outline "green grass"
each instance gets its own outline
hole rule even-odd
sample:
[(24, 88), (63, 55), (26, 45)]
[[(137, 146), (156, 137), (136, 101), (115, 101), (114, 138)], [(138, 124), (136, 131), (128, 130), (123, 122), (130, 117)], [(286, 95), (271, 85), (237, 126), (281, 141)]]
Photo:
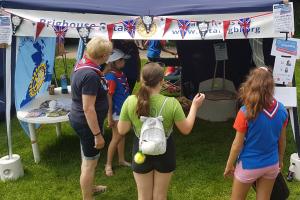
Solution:
[[(35, 164), (33, 160), (31, 145), (30, 140), (24, 133), (15, 116), (12, 120), (13, 152), (21, 156), (25, 172), (25, 176), (16, 181), (4, 182), (0, 182), (0, 199), (9, 200), (25, 200), (29, 199), (54, 200), (66, 200), (81, 199), (79, 182), (80, 168), (80, 161), (79, 140), (68, 123), (63, 123), (62, 128), (62, 135), (60, 139), (56, 137), (54, 125), (43, 125), (37, 130), (38, 140), (41, 156), (41, 163)], [(182, 136), (175, 130), (175, 139), (177, 150), (177, 168), (172, 179), (167, 199), (174, 200), (222, 200), (229, 199), (232, 183), (230, 179), (224, 179), (222, 175), (230, 148), (234, 135), (234, 131), (232, 128), (232, 121), (221, 123), (213, 123), (201, 120), (197, 120), (192, 132), (190, 136)], [(106, 154), (107, 146), (111, 138), (110, 131), (106, 130), (105, 138), (107, 143), (102, 153), (97, 170), (96, 179), (96, 183), (106, 184), (109, 188), (106, 193), (96, 196), (96, 199), (117, 199), (126, 200), (137, 199), (137, 195), (135, 183), (132, 175), (132, 171), (128, 168), (115, 167), (116, 176), (108, 178), (104, 176), (104, 165), (106, 158)], [(286, 175), (289, 164), (289, 156), (296, 151), (290, 126), (288, 132), (287, 148), (285, 156), (285, 163), (284, 174)], [(6, 132), (5, 122), (0, 122), (0, 157), (7, 155)], [(289, 199), (294, 200), (300, 199), (300, 182), (294, 181), (288, 184), (291, 194)], [(127, 135), (126, 150), (126, 157), (130, 159), (131, 146), (133, 133)], [(300, 94), (300, 62), (297, 63), (296, 72), (298, 91), (298, 97)], [(252, 189), (248, 199), (254, 199), (255, 194)]]
[[(70, 79), (70, 75), (72, 71), (73, 67), (76, 62), (76, 59), (67, 59), (65, 64), (64, 61), (60, 56), (59, 58), (55, 60), (55, 69), (56, 75), (58, 86), (60, 86), (60, 75), (65, 73), (65, 70), (68, 78), (69, 81)], [(55, 76), (53, 76), (52, 79), (52, 83), (55, 84)]]

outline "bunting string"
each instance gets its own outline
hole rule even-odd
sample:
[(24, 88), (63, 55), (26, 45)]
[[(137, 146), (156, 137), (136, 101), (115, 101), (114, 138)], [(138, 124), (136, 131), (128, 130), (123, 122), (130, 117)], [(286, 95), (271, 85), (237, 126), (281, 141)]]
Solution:
[[(264, 16), (272, 14), (274, 12), (266, 12), (264, 13), (240, 19), (220, 20), (215, 20), (220, 21), (223, 25), (223, 39), (226, 39), (227, 32), (229, 25), (230, 27), (230, 22), (238, 22), (246, 38), (247, 38), (251, 23), (252, 19), (255, 18)], [(192, 23), (196, 23), (199, 30), (199, 24), (204, 22), (200, 20), (192, 20), (173, 18), (168, 17), (164, 18), (165, 22), (165, 26), (163, 32), (163, 37), (170, 27), (172, 22), (175, 20), (177, 22), (180, 32), (181, 37), (184, 39), (187, 31), (190, 27)], [(122, 21), (118, 21), (114, 23), (108, 23), (105, 28), (108, 33), (108, 37), (111, 41), (113, 35), (114, 29), (117, 24), (123, 24), (130, 36), (134, 39), (135, 35), (137, 21), (140, 17), (142, 19), (143, 16), (135, 17), (135, 18)], [(64, 41), (65, 35), (69, 28), (74, 28), (74, 27), (62, 26), (52, 26), (54, 31), (56, 34), (58, 43), (62, 43)], [(13, 29), (14, 35), (17, 31), (23, 20), (31, 21), (31, 20), (9, 13), (13, 16), (11, 17), (18, 16), (14, 18), (16, 22), (20, 24)], [(91, 27), (90, 26), (88, 31), (84, 31), (85, 33), (88, 32), (88, 36), (92, 29), (99, 29), (104, 27), (98, 25)], [(198, 32), (203, 40), (207, 32), (205, 29)], [(35, 37), (39, 37), (38, 36), (43, 28), (39, 28), (39, 30), (36, 30)], [(79, 29), (81, 27), (75, 27), (78, 30), (79, 37), (87, 39), (89, 36), (85, 37), (80, 36)], [(39, 27), (43, 26), (40, 24), (44, 22), (39, 22)], [(163, 17), (154, 17), (151, 19), (159, 18)], [(48, 23), (43, 25), (49, 27)]]

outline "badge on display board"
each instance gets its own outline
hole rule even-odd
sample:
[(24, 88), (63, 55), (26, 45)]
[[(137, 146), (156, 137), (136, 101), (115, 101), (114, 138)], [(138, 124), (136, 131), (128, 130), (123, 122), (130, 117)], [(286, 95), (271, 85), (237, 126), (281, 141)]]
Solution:
[(12, 36), (12, 32), (11, 17), (8, 15), (3, 15), (5, 16), (0, 16), (0, 44), (4, 44), (11, 45)]
[(277, 56), (275, 60), (274, 66), (273, 73), (274, 82), (280, 84), (288, 85), (288, 84), (292, 83), (294, 72), (294, 71), (296, 60), (294, 57), (287, 57)]
[(224, 42), (220, 43), (215, 43), (214, 45), (215, 57), (217, 61), (226, 60), (228, 60), (227, 47), (226, 43)]
[(276, 56), (289, 56), (294, 57), (298, 59), (300, 58), (300, 39), (290, 38), (288, 40), (284, 39), (274, 39), (273, 41), (271, 55)]
[(273, 7), (273, 15), (274, 21), (273, 19), (274, 25), (273, 23), (274, 31), (275, 32), (294, 32), (294, 17), (293, 12), (294, 14), (293, 7), (293, 3), (289, 2), (291, 3), (283, 4), (274, 4)]

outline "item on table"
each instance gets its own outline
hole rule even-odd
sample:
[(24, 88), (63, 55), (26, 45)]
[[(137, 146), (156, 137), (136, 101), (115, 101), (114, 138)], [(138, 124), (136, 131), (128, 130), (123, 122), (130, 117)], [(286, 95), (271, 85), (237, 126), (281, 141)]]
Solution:
[(68, 86), (67, 78), (65, 74), (61, 75), (61, 91), (63, 94), (67, 94), (68, 93), (67, 84)]
[(43, 102), (42, 102), (39, 107), (39, 108), (43, 109), (42, 108), (48, 109), (49, 107), (49, 102), (52, 100), (47, 100)]
[(42, 108), (43, 109), (38, 108), (37, 109), (33, 109), (29, 111), (28, 112), (26, 116), (24, 117), (29, 118), (38, 117), (42, 117), (46, 115), (47, 110)]
[(63, 109), (67, 111), (70, 111), (71, 109), (72, 100), (70, 99), (61, 99), (57, 100), (57, 102), (56, 107), (59, 108)]
[(56, 93), (54, 91), (55, 85), (49, 85), (48, 89), (49, 95), (53, 95)]
[(57, 117), (66, 115), (70, 112), (63, 109), (59, 108), (56, 109), (47, 113), (47, 117)]
[(56, 100), (51, 100), (49, 103), (49, 109), (50, 111), (54, 111), (57, 107), (56, 108), (57, 103)]

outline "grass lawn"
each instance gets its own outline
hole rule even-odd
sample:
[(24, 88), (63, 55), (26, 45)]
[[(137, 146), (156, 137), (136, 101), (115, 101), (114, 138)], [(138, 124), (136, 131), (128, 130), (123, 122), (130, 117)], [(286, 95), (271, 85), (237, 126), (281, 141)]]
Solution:
[[(68, 123), (63, 123), (62, 128), (62, 135), (59, 139), (56, 136), (54, 125), (43, 125), (37, 130), (38, 140), (41, 156), (41, 161), (38, 165), (34, 163), (30, 141), (21, 128), (15, 116), (12, 120), (13, 152), (21, 156), (25, 172), (25, 176), (16, 181), (6, 182), (0, 182), (0, 199), (9, 200), (29, 199), (62, 200), (72, 200), (81, 198), (79, 182), (80, 168), (80, 161), (79, 140)], [(182, 136), (176, 130), (174, 134), (177, 148), (177, 168), (174, 174), (168, 195), (168, 199), (173, 200), (224, 200), (229, 199), (231, 190), (231, 179), (223, 179), (223, 172), (234, 135), (234, 131), (232, 128), (233, 121), (218, 123), (213, 123), (201, 120), (197, 120), (192, 132), (189, 136)], [(96, 176), (96, 182), (107, 185), (109, 187), (106, 193), (96, 196), (96, 199), (114, 199), (127, 200), (137, 199), (137, 195), (135, 183), (130, 168), (119, 167), (115, 166), (115, 176), (109, 178), (104, 176), (104, 164), (106, 160), (106, 151), (111, 137), (110, 130), (106, 130), (105, 138), (106, 140), (106, 146), (102, 152)], [(286, 176), (288, 168), (290, 155), (296, 151), (290, 126), (288, 128), (288, 137), (284, 173)], [(6, 132), (5, 122), (0, 122), (0, 157), (7, 155)], [(300, 199), (300, 182), (294, 181), (288, 184), (291, 194), (289, 199), (294, 200)], [(127, 135), (126, 150), (126, 158), (131, 159), (132, 133)], [(296, 72), (298, 91), (298, 97), (300, 94), (300, 62), (297, 63)], [(255, 194), (252, 189), (249, 195), (249, 199), (254, 199)]]

